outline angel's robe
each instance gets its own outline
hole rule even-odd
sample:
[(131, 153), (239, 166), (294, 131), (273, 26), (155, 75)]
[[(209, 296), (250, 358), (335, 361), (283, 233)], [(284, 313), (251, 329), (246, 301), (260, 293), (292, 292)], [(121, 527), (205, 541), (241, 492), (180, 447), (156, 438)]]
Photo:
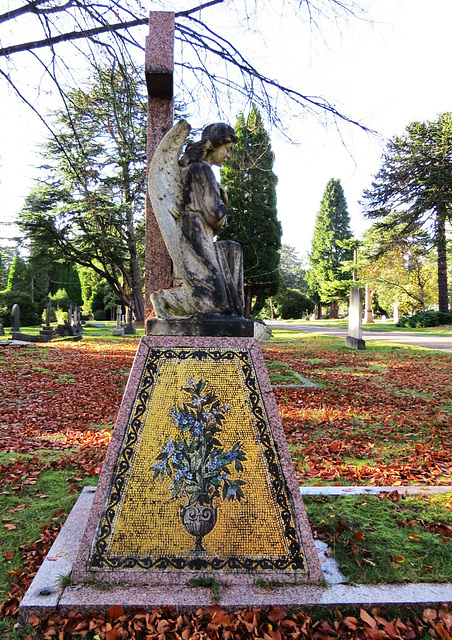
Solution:
[(243, 256), (240, 244), (232, 241), (214, 241), (214, 236), (226, 226), (227, 211), (221, 197), (217, 181), (211, 167), (206, 163), (192, 163), (184, 172), (184, 212), (177, 222), (177, 229), (179, 234), (178, 251), (172, 257), (177, 286), (171, 289), (161, 290), (152, 295), (152, 300), (157, 316), (162, 318), (183, 317), (204, 314), (243, 316), (244, 306), (243, 283)]

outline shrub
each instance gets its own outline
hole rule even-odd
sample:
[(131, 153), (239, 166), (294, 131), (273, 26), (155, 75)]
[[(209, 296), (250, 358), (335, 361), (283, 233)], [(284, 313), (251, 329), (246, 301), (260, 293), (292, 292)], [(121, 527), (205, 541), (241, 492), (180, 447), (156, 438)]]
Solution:
[(20, 308), (20, 326), (31, 326), (40, 325), (40, 316), (38, 304), (32, 302), (29, 294), (11, 290), (6, 290), (0, 293), (0, 323), (5, 327), (11, 327), (11, 309), (14, 304), (18, 304)]
[(413, 316), (402, 316), (396, 326), (416, 328), (431, 327), (452, 324), (452, 312), (441, 312), (432, 310), (418, 313)]
[(314, 302), (307, 296), (299, 290), (287, 288), (277, 296), (277, 315), (283, 319), (294, 319), (302, 317), (304, 312), (311, 313), (314, 309)]

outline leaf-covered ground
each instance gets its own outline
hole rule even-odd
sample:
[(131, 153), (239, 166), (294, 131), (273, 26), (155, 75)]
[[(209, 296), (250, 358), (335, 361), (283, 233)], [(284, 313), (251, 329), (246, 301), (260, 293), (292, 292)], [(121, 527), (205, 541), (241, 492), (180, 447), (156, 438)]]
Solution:
[(284, 427), (293, 454), (299, 481), (312, 484), (372, 484), (381, 486), (411, 484), (452, 484), (452, 355), (431, 351), (396, 348), (370, 348), (363, 352), (331, 347), (334, 342), (331, 338), (311, 338), (266, 346), (262, 349), (267, 360), (288, 364), (291, 370), (317, 383), (320, 388), (276, 388), (275, 393)]
[[(119, 640), (130, 638), (188, 639), (217, 638), (259, 638), (275, 640), (282, 638), (375, 638), (452, 638), (452, 615), (446, 607), (403, 615), (403, 619), (383, 608), (349, 613), (288, 612), (283, 610), (222, 612), (217, 606), (188, 615), (163, 610), (129, 617), (118, 610), (105, 617), (53, 616), (43, 621), (33, 618), (28, 628), (14, 626), (18, 603), (56, 536), (67, 511), (82, 485), (93, 480), (100, 470), (137, 345), (138, 339), (116, 341), (106, 340), (59, 343), (20, 349), (4, 348), (0, 349), (0, 432), (3, 446), (0, 455), (0, 493), (5, 502), (2, 526), (0, 565), (9, 591), (1, 607), (0, 634), (17, 639), (86, 637)], [(329, 339), (310, 338), (305, 341), (265, 345), (264, 354), (268, 360), (285, 363), (289, 369), (322, 385), (317, 389), (277, 388), (276, 394), (286, 434), (293, 451), (299, 480), (316, 484), (339, 483), (403, 484), (408, 483), (451, 484), (452, 356), (409, 350), (372, 349), (361, 354), (334, 347)], [(38, 501), (41, 505), (40, 533), (33, 538), (22, 538), (21, 519)], [(57, 482), (68, 501), (64, 511), (54, 509), (50, 494)]]

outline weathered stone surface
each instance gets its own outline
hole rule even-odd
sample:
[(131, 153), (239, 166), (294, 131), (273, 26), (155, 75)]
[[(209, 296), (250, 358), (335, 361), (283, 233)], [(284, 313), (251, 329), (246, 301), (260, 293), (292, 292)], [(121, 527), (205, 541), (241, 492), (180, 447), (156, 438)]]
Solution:
[(361, 292), (359, 287), (353, 286), (350, 291), (349, 314), (349, 319), (348, 334), (345, 340), (345, 345), (350, 348), (362, 350), (365, 349), (365, 342), (362, 338), (362, 313)]
[(11, 331), (14, 332), (20, 332), (20, 309), (18, 304), (14, 304), (11, 310)]
[(236, 315), (243, 316), (244, 306), (243, 283), (243, 259), (241, 245), (232, 241), (212, 241), (226, 224), (227, 198), (225, 190), (217, 182), (210, 164), (221, 165), (229, 156), (236, 139), (234, 131), (229, 125), (218, 123), (205, 128), (200, 141), (187, 146), (185, 153), (179, 161), (180, 149), (190, 130), (189, 124), (181, 120), (167, 134), (155, 152), (149, 171), (149, 192), (158, 224), (174, 266), (177, 286), (157, 291), (152, 296), (152, 303), (157, 317), (164, 319), (196, 316), (200, 314)]
[(164, 320), (156, 319), (148, 319), (146, 327), (146, 334), (157, 336), (191, 336), (246, 337), (254, 337), (256, 323), (252, 320), (229, 316), (211, 316), (207, 318), (177, 319)]
[(359, 339), (351, 336), (346, 336), (345, 341), (345, 345), (350, 348), (360, 350), (365, 350), (365, 342), (363, 339)]
[[(147, 137), (147, 173), (156, 149), (164, 136), (171, 129), (173, 122), (173, 81), (174, 13), (151, 11), (149, 15), (149, 35), (146, 39), (145, 56), (145, 71), (148, 90), (148, 114)], [(146, 199), (146, 282), (145, 286), (146, 308), (148, 314), (153, 307), (150, 298), (151, 294), (157, 290), (173, 286), (173, 277), (171, 260), (157, 222), (147, 188)]]

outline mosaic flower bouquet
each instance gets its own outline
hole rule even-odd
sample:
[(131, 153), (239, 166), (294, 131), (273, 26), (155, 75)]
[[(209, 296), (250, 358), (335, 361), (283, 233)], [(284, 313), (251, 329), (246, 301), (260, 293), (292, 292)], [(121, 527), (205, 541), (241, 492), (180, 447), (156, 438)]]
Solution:
[(189, 401), (169, 411), (180, 433), (173, 439), (169, 438), (157, 457), (157, 461), (151, 468), (154, 472), (154, 479), (159, 478), (164, 481), (167, 476), (172, 479), (167, 488), (172, 491), (171, 498), (185, 497), (187, 506), (181, 508), (182, 523), (190, 534), (196, 536), (196, 545), (194, 550), (196, 554), (205, 553), (202, 544), (202, 537), (211, 531), (216, 524), (217, 508), (214, 504), (214, 498), (221, 498), (227, 500), (241, 500), (244, 496), (243, 489), (244, 481), (231, 478), (232, 467), (239, 473), (244, 470), (242, 463), (246, 458), (240, 442), (236, 442), (229, 451), (225, 449), (219, 438), (229, 405), (221, 405), (219, 398), (207, 390), (207, 381), (200, 380), (196, 382), (190, 378), (182, 390), (190, 396)]

